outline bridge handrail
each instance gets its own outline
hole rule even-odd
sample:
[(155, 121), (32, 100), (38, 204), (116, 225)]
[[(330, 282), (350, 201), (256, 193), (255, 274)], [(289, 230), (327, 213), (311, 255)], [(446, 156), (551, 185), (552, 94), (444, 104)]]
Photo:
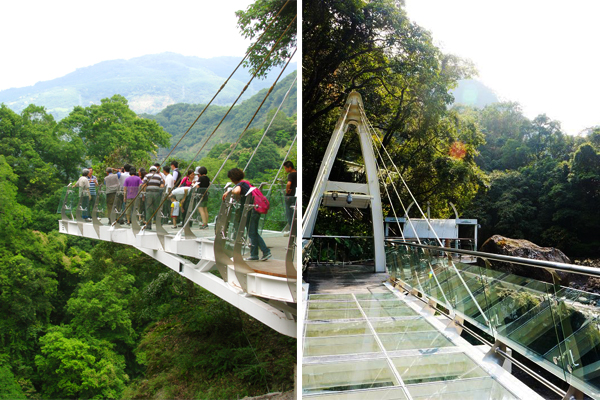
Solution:
[(506, 262), (539, 268), (565, 272), (581, 274), (596, 277), (600, 277), (600, 269), (592, 267), (582, 266), (543, 260), (539, 260), (513, 256), (504, 255), (475, 251), (427, 245), (409, 242), (401, 239), (393, 239), (387, 238), (385, 242), (396, 243), (415, 247), (452, 253), (468, 255), (491, 260)]

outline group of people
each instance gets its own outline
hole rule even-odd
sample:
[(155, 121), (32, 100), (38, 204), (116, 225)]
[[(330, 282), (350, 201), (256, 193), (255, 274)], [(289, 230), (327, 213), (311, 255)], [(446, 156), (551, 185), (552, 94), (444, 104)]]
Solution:
[[(189, 206), (191, 197), (189, 189), (197, 187), (197, 192), (200, 196), (199, 210), (202, 222), (200, 229), (208, 229), (207, 189), (210, 184), (207, 168), (200, 166), (193, 170), (188, 170), (185, 177), (180, 173), (177, 161), (173, 161), (170, 166), (164, 166), (160, 172), (160, 164), (156, 163), (147, 171), (143, 168), (138, 169), (126, 163), (122, 168), (106, 168), (104, 182), (106, 186), (106, 198), (109, 211), (114, 209), (119, 216), (125, 210), (126, 221), (121, 218), (120, 223), (131, 224), (133, 207), (133, 203), (141, 189), (140, 222), (146, 224), (146, 230), (152, 229), (152, 220), (156, 221), (159, 216), (157, 210), (162, 200), (163, 193), (171, 194), (170, 198), (171, 204), (164, 203), (163, 214), (171, 217), (174, 227), (183, 225), (184, 212)], [(93, 168), (85, 168), (76, 184), (81, 198), (82, 216), (86, 221), (91, 222), (91, 214), (89, 210), (93, 209), (96, 198), (96, 190), (99, 186), (98, 179), (93, 174)], [(176, 188), (183, 189), (176, 194)]]
[[(182, 226), (184, 213), (189, 207), (191, 197), (190, 193), (192, 188), (198, 188), (197, 192), (200, 197), (200, 203), (198, 207), (202, 222), (200, 229), (208, 229), (208, 188), (210, 184), (207, 168), (202, 166), (188, 170), (185, 176), (179, 171), (178, 161), (172, 161), (170, 166), (164, 166), (160, 172), (160, 164), (156, 163), (147, 171), (143, 168), (138, 169), (126, 163), (122, 168), (106, 168), (104, 182), (108, 209), (114, 210), (120, 217), (125, 209), (126, 222), (120, 219), (119, 223), (131, 224), (133, 203), (138, 196), (139, 190), (143, 191), (142, 200), (145, 205), (141, 207), (140, 222), (145, 223), (147, 231), (152, 229), (152, 220), (156, 220), (163, 193), (169, 194), (170, 204), (165, 203), (163, 207), (163, 215), (169, 215), (174, 228)], [(94, 207), (97, 190), (100, 184), (92, 168), (85, 168), (76, 184), (81, 198), (82, 216), (86, 221), (92, 222), (90, 210)], [(250, 241), (250, 256), (245, 261), (263, 261), (271, 258), (271, 253), (258, 231), (260, 215), (256, 210), (250, 210), (247, 228)], [(297, 173), (291, 161), (285, 161), (284, 168), (288, 174), (286, 187), (285, 208), (288, 236), (293, 222), (297, 181)], [(229, 169), (227, 176), (234, 185), (231, 191), (232, 195), (240, 204), (244, 206), (252, 184), (244, 180), (245, 174), (240, 168)], [(259, 248), (263, 256), (259, 258)], [(228, 193), (223, 194), (224, 201)]]

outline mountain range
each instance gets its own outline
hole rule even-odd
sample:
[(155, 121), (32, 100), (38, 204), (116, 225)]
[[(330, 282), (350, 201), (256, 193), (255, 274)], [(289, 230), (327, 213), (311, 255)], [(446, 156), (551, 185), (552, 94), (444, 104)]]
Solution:
[[(0, 91), (0, 101), (16, 112), (20, 112), (31, 103), (45, 107), (58, 121), (68, 115), (75, 106), (80, 105), (85, 107), (94, 104), (99, 104), (101, 99), (120, 94), (127, 98), (131, 109), (138, 113), (156, 114), (170, 105), (178, 103), (206, 104), (218, 90), (240, 61), (242, 57), (219, 57), (207, 59), (167, 52), (124, 60), (110, 60), (77, 70), (60, 78), (37, 83), (31, 86)], [(243, 67), (238, 70), (212, 104), (225, 105), (232, 103), (252, 76), (247, 68)], [(247, 99), (272, 84), (282, 68), (273, 68), (264, 80), (254, 79), (239, 101)], [(298, 66), (291, 62), (284, 74), (294, 71)]]

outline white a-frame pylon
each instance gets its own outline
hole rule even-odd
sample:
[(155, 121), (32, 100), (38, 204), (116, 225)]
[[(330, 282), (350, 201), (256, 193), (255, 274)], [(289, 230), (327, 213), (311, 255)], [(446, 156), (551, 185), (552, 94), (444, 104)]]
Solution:
[[(367, 129), (368, 123), (361, 112), (363, 106), (361, 97), (358, 92), (353, 91), (349, 95), (341, 115), (336, 125), (319, 170), (314, 188), (303, 221), (303, 239), (311, 239), (321, 201), (326, 206), (351, 207), (367, 207), (370, 203), (372, 213), (374, 248), (375, 272), (385, 272), (384, 230), (381, 200), (376, 162), (369, 130)], [(342, 140), (350, 125), (354, 125), (359, 136), (362, 154), (364, 161), (367, 179), (367, 184), (357, 183), (329, 181), (329, 176)]]

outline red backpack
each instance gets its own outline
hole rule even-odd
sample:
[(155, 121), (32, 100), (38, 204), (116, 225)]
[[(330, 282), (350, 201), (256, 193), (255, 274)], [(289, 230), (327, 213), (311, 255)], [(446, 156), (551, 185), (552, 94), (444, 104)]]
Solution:
[(254, 209), (260, 214), (267, 214), (268, 210), (269, 210), (270, 204), (268, 200), (261, 191), (257, 188), (253, 186), (246, 180), (240, 181), (246, 183), (251, 187), (246, 194), (246, 196), (251, 194), (254, 200)]

